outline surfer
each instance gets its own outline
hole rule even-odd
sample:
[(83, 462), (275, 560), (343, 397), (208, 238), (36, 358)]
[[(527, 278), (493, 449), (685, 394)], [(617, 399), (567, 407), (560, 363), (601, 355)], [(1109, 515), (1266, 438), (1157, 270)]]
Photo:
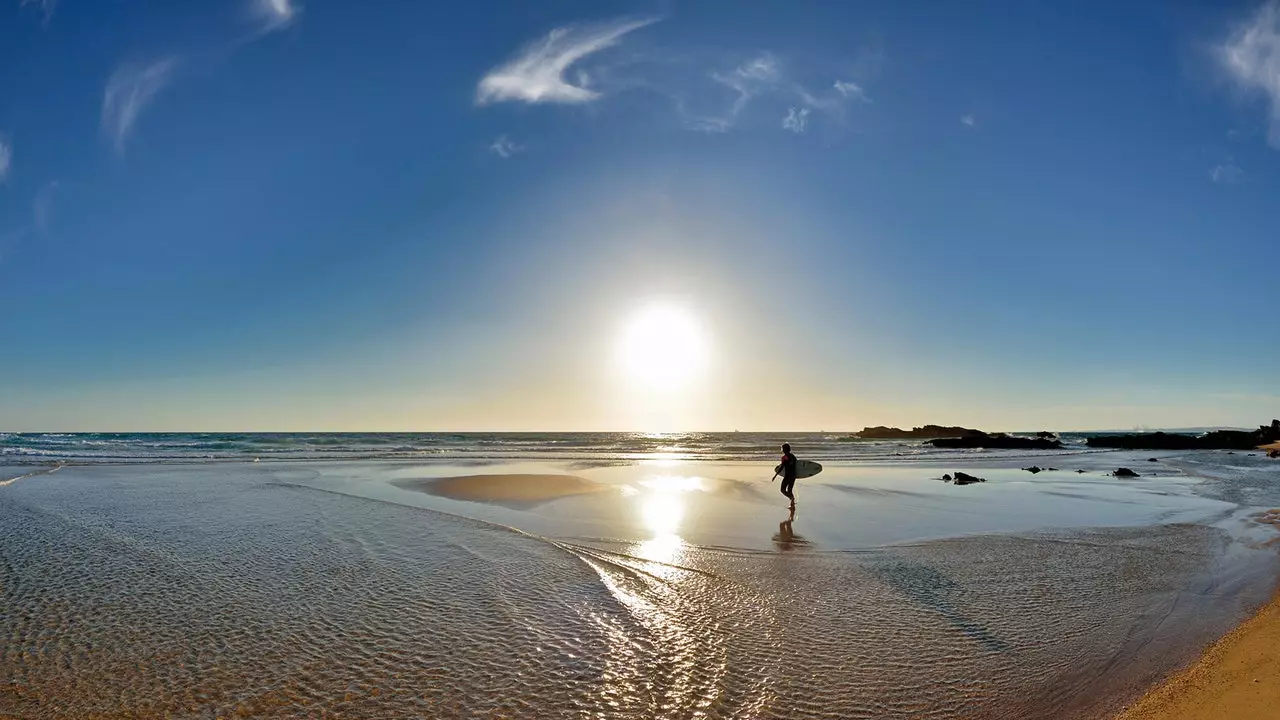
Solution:
[(795, 509), (795, 499), (793, 491), (797, 473), (797, 459), (791, 451), (791, 447), (787, 442), (781, 446), (782, 451), (781, 462), (779, 466), (779, 473), (783, 478), (780, 488), (782, 494), (790, 499), (790, 508)]

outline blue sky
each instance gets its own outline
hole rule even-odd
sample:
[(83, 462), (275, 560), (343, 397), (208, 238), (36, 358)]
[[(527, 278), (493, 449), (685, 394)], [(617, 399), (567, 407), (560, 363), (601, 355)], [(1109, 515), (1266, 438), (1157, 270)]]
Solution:
[[(260, 1), (167, 3), (10, 0), (0, 11), (0, 338), (0, 426), (9, 429), (855, 429), (866, 424), (960, 423), (993, 428), (1112, 428), (1261, 423), (1280, 413), (1277, 252), (1280, 175), (1280, 3), (527, 2), (446, 4)], [(706, 361), (678, 387), (646, 389), (615, 355), (631, 316), (655, 303), (687, 313), (705, 337)]]

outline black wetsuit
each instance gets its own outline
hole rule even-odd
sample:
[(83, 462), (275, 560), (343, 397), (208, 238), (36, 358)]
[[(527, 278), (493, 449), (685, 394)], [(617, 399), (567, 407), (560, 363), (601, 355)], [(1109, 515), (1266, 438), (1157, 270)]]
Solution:
[(792, 490), (796, 480), (796, 466), (797, 460), (793, 453), (785, 453), (781, 459), (781, 473), (783, 477), (781, 488), (781, 493), (788, 497), (793, 499)]

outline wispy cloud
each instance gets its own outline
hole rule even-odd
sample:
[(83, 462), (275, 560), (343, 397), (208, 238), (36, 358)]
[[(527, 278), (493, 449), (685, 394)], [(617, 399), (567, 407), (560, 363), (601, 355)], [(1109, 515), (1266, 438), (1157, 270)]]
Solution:
[(10, 170), (12, 154), (11, 144), (5, 135), (0, 134), (0, 183), (7, 182)]
[(856, 99), (869, 104), (871, 101), (861, 86), (853, 82), (848, 81), (836, 80), (834, 84), (834, 88), (842, 97)]
[(43, 26), (47, 26), (53, 17), (57, 4), (57, 0), (20, 0), (20, 7), (25, 7), (29, 5), (38, 7), (41, 11), (43, 16), (42, 21)]
[(476, 94), (477, 105), (511, 100), (535, 104), (544, 102), (573, 104), (590, 102), (599, 98), (601, 93), (589, 87), (590, 75), (582, 70), (575, 74), (572, 83), (565, 75), (571, 67), (588, 56), (617, 44), (624, 35), (656, 22), (658, 18), (618, 20), (591, 25), (561, 27), (551, 31), (545, 39), (525, 46), (514, 59), (492, 70), (481, 79)]
[(959, 119), (960, 123), (966, 126), (971, 128), (976, 127), (977, 123), (976, 117), (972, 114), (964, 114)]
[(1229, 158), (1226, 161), (1215, 166), (1210, 170), (1209, 175), (1212, 182), (1219, 184), (1235, 184), (1241, 181), (1244, 175), (1242, 168), (1235, 164), (1233, 160)]
[(117, 68), (109, 78), (104, 93), (101, 122), (103, 131), (111, 140), (118, 153), (123, 153), (126, 141), (141, 113), (151, 101), (171, 80), (179, 62), (176, 58), (170, 57), (146, 64), (124, 64)]
[[(727, 109), (721, 109), (714, 113), (702, 114), (691, 114), (683, 103), (677, 104), (686, 125), (692, 129), (705, 132), (720, 133), (726, 132), (736, 124), (740, 115), (755, 98), (777, 89), (783, 79), (778, 58), (767, 51), (727, 71), (712, 71), (709, 76), (714, 82), (733, 91), (734, 95), (731, 103)], [(699, 88), (698, 93), (706, 93)]]
[(54, 180), (45, 184), (37, 194), (33, 202), (33, 218), (36, 228), (43, 234), (47, 234), (52, 216), (53, 201), (60, 187), (59, 181)]
[(735, 117), (749, 104), (751, 100), (774, 86), (779, 82), (781, 75), (778, 59), (771, 54), (765, 53), (741, 65), (727, 73), (712, 73), (712, 79), (736, 91), (737, 95), (729, 111), (729, 117)]
[(287, 27), (293, 23), (300, 12), (300, 8), (290, 0), (250, 0), (250, 11), (252, 16), (259, 24), (258, 33), (265, 34)]
[(807, 127), (808, 117), (810, 113), (809, 108), (799, 108), (792, 107), (783, 119), (782, 124), (783, 128), (798, 134), (803, 133)]
[(506, 159), (521, 151), (525, 148), (511, 140), (508, 136), (504, 134), (495, 139), (489, 146), (489, 151), (501, 158)]
[(1280, 148), (1280, 0), (1269, 0), (1252, 17), (1249, 21), (1240, 25), (1218, 49), (1218, 58), (1225, 70), (1236, 83), (1245, 90), (1263, 95), (1269, 104), (1270, 120), (1268, 140), (1273, 147)]

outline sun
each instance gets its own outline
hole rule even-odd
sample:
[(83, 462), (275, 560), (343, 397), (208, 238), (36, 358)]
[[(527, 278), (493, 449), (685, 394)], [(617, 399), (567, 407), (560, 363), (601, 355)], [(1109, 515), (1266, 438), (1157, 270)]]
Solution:
[(640, 383), (652, 390), (675, 390), (687, 387), (706, 367), (708, 356), (708, 340), (704, 329), (694, 314), (684, 307), (670, 303), (653, 303), (638, 310), (625, 324), (618, 347), (619, 360), (627, 375), (628, 380)]

